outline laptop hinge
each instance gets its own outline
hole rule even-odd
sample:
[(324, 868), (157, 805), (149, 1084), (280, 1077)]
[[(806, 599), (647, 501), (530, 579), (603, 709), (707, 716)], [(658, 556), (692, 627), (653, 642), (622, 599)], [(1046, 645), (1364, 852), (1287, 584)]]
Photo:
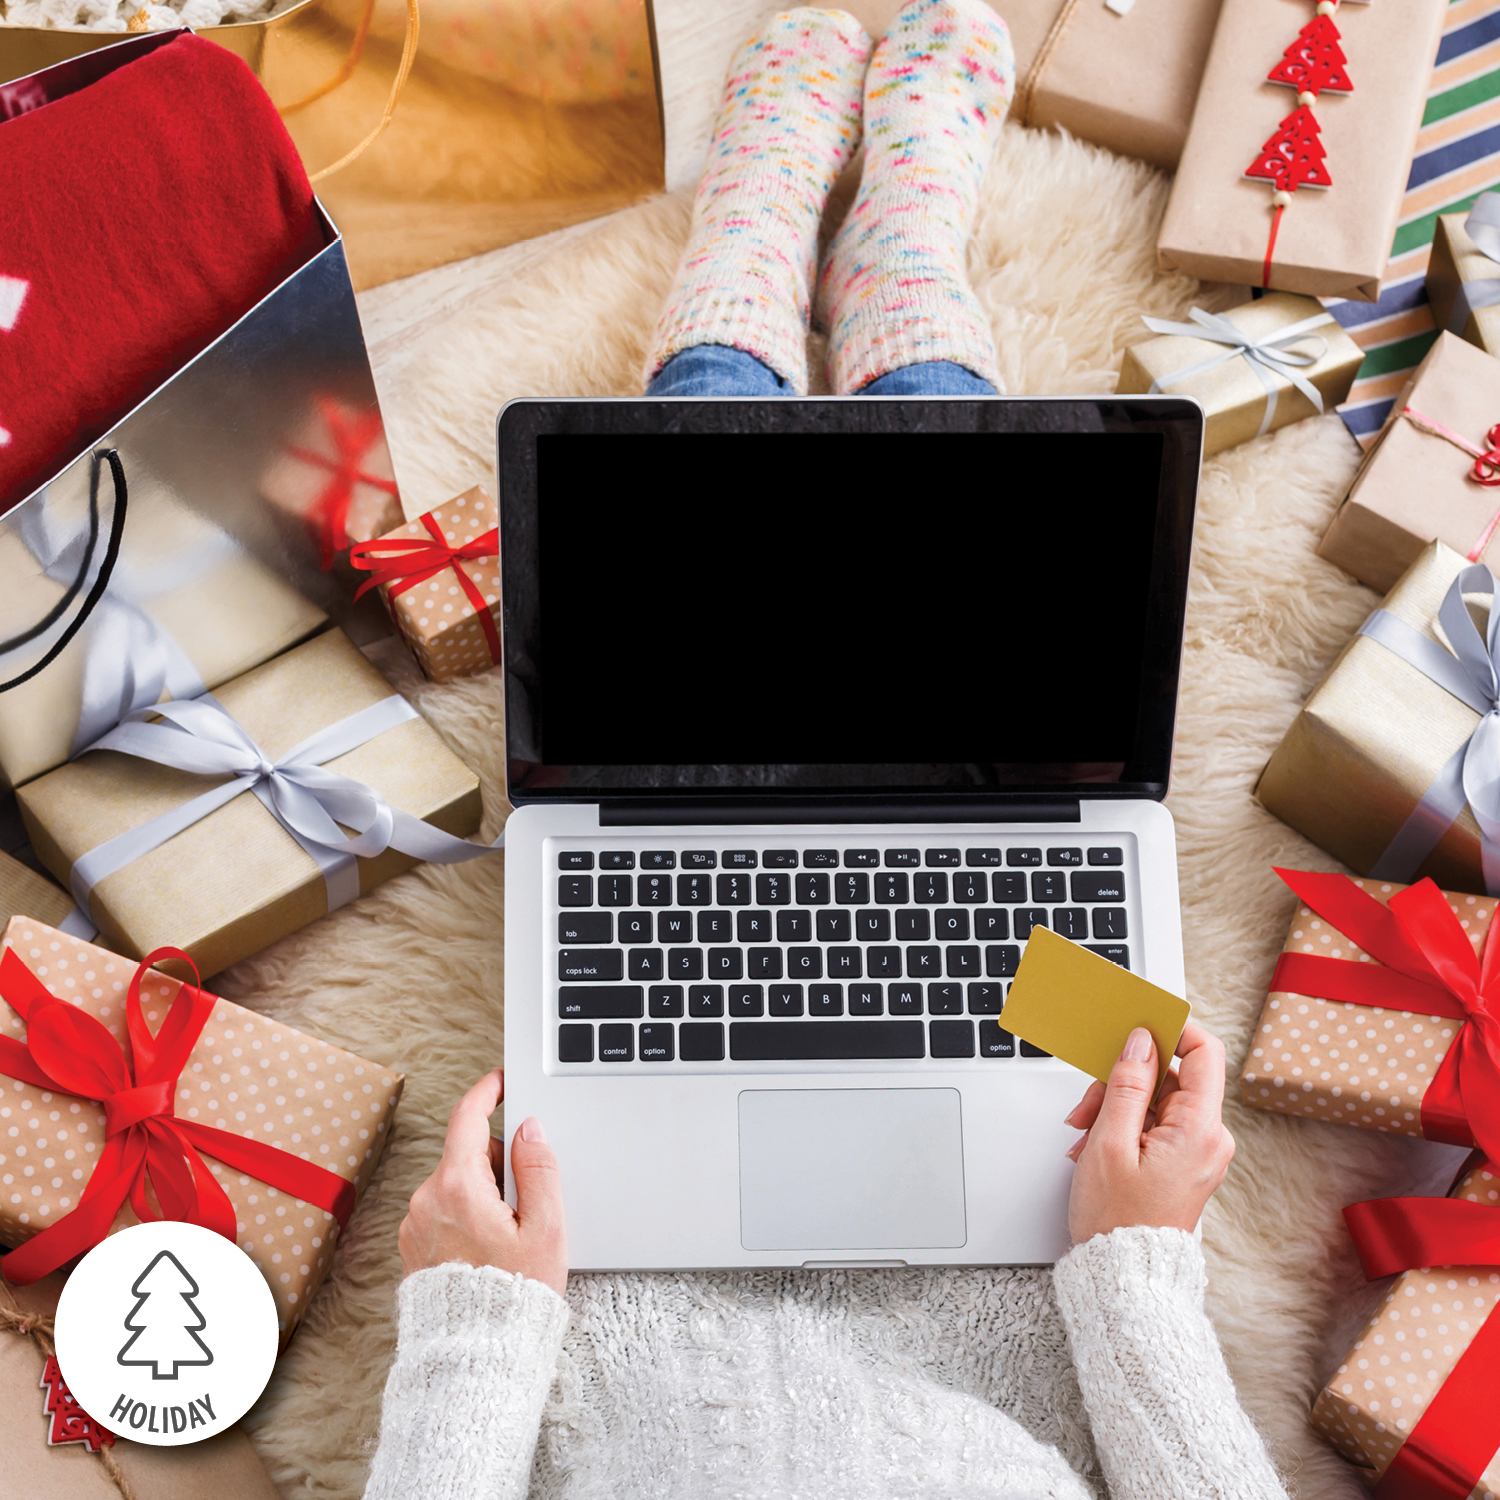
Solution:
[(1042, 801), (1008, 801), (996, 798), (979, 801), (883, 801), (856, 802), (810, 798), (805, 800), (729, 801), (672, 797), (619, 800), (600, 804), (600, 826), (675, 826), (696, 824), (865, 823), (1079, 823), (1082, 807), (1077, 797)]

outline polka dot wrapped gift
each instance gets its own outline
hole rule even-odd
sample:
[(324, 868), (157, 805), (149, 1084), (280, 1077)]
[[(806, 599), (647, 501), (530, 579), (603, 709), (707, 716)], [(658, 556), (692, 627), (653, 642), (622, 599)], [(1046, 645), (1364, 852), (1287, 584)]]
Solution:
[(9, 1281), (23, 1285), (58, 1268), (105, 1236), (148, 1218), (168, 1217), (197, 1222), (235, 1239), (264, 1273), (275, 1298), (284, 1348), (331, 1266), (335, 1241), (380, 1158), (404, 1081), (401, 1075), (161, 973), (21, 916), (5, 928), (0, 965), (0, 1243), (17, 1247), (0, 1264)]
[[(1363, 1470), (1385, 1500), (1496, 1500), (1500, 1493), (1500, 1403), (1495, 1396), (1500, 1362), (1500, 1170), (1483, 1159), (1464, 1170), (1448, 1200), (1405, 1198), (1354, 1205), (1345, 1211), (1370, 1278), (1399, 1272), (1380, 1306), (1318, 1396), (1311, 1415), (1312, 1425), (1344, 1456)], [(1482, 1263), (1454, 1265), (1440, 1263), (1454, 1258)]]
[(477, 486), (436, 509), (374, 541), (360, 543), (350, 550), (351, 565), (373, 575), (356, 592), (356, 597), (378, 586), (398, 627), (428, 678), (438, 683), (485, 671), (501, 661), (498, 623), (501, 609), (497, 504)]
[(1411, 886), (1332, 874), (1277, 871), (1300, 897), (1241, 1076), (1242, 1097), (1252, 1106), (1385, 1131), (1486, 1148), (1492, 1160), (1500, 1160), (1500, 944), (1486, 944), (1497, 904), (1493, 898), (1440, 891), (1430, 879)]

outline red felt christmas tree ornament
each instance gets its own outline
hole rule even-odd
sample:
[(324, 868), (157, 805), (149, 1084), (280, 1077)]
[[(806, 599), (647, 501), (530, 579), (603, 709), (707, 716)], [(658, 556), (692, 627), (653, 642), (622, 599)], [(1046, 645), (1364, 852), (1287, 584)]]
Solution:
[(1319, 0), (1314, 18), (1306, 24), (1267, 76), (1267, 82), (1297, 89), (1297, 108), (1284, 118), (1245, 172), (1247, 178), (1269, 182), (1274, 189), (1271, 201), (1272, 216), (1264, 264), (1263, 287), (1269, 287), (1275, 245), (1282, 216), (1299, 187), (1326, 188), (1333, 186), (1314, 108), (1322, 92), (1347, 93), (1353, 92), (1339, 30), (1333, 19), (1341, 0)]

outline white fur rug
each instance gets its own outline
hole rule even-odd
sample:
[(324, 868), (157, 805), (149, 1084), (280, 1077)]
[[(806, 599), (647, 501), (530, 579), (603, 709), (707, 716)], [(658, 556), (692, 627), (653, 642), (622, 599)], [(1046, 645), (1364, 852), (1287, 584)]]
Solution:
[[(502, 1050), (502, 861), (415, 872), (229, 973), (225, 993), (405, 1071), (409, 1079), (387, 1159), (342, 1244), (335, 1267), (251, 1423), (259, 1448), (286, 1496), (354, 1497), (360, 1490), (392, 1342), (397, 1229), (408, 1195), (436, 1161), (450, 1103)], [(1314, 555), (1314, 546), (1353, 473), (1359, 452), (1331, 414), (1236, 449), (1206, 466), (1200, 504), (1171, 806), (1177, 822), (1190, 996), (1197, 1016), (1225, 1038), (1236, 1074), (1293, 904), (1271, 864), (1329, 868), (1332, 862), (1259, 808), (1249, 794), (1256, 776), (1304, 697), (1375, 599)], [(1361, 1495), (1356, 1478), (1306, 1427), (1307, 1406), (1373, 1298), (1361, 1287), (1338, 1210), (1352, 1200), (1438, 1181), (1452, 1150), (1242, 1109), (1232, 1088), (1228, 1114), (1239, 1157), (1205, 1221), (1214, 1315), (1242, 1395), (1300, 1497)], [(515, 395), (635, 395), (643, 353), (688, 227), (688, 199), (675, 195), (648, 202), (579, 234), (443, 315), (426, 318), (413, 339), (382, 345), (377, 364), (407, 506), (422, 509), (491, 476), (494, 414)], [(1141, 313), (1181, 318), (1200, 293), (1190, 280), (1157, 272), (1152, 248), (1167, 183), (1147, 168), (1058, 136), (1008, 127), (987, 181), (969, 266), (993, 322), (1005, 377), (1013, 393), (1110, 392), (1123, 346), (1142, 336)], [(488, 838), (500, 822), (501, 694), (495, 675), (435, 689), (397, 661), (398, 682), (485, 780)], [(999, 472), (987, 477), (997, 507), (1037, 503)]]

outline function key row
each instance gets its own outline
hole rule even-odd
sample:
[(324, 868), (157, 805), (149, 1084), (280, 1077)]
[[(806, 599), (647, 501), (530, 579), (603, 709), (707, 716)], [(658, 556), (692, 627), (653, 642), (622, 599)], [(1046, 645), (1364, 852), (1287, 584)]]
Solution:
[(897, 872), (784, 873), (765, 871), (753, 875), (748, 872), (613, 875), (565, 874), (558, 877), (558, 905), (564, 908), (608, 907), (725, 906), (814, 906), (917, 905), (921, 906), (998, 904), (1123, 903), (1126, 895), (1123, 872), (1084, 870), (1038, 870), (1028, 876), (1022, 871), (960, 871), (950, 876), (947, 871)]
[[(1040, 848), (1013, 847), (1003, 851), (998, 848), (887, 849), (805, 850), (730, 850), (722, 853), (723, 869), (732, 870), (768, 869), (803, 868), (912, 868), (985, 867), (989, 866), (1036, 867), (1043, 865), (1044, 851)], [(1054, 847), (1045, 850), (1046, 865), (1054, 867), (1079, 867), (1085, 864), (1085, 849), (1078, 847)], [(639, 853), (640, 869), (662, 871), (678, 869), (679, 853), (669, 850), (652, 850)], [(597, 855), (597, 868), (604, 870), (635, 870), (638, 858), (636, 851), (606, 851)], [(719, 867), (720, 855), (712, 850), (691, 850), (680, 853), (682, 870), (711, 870)], [(559, 853), (559, 870), (588, 871), (596, 868), (595, 852), (571, 850)], [(1123, 864), (1123, 851), (1115, 847), (1088, 847), (1086, 864), (1097, 867), (1117, 867)]]

